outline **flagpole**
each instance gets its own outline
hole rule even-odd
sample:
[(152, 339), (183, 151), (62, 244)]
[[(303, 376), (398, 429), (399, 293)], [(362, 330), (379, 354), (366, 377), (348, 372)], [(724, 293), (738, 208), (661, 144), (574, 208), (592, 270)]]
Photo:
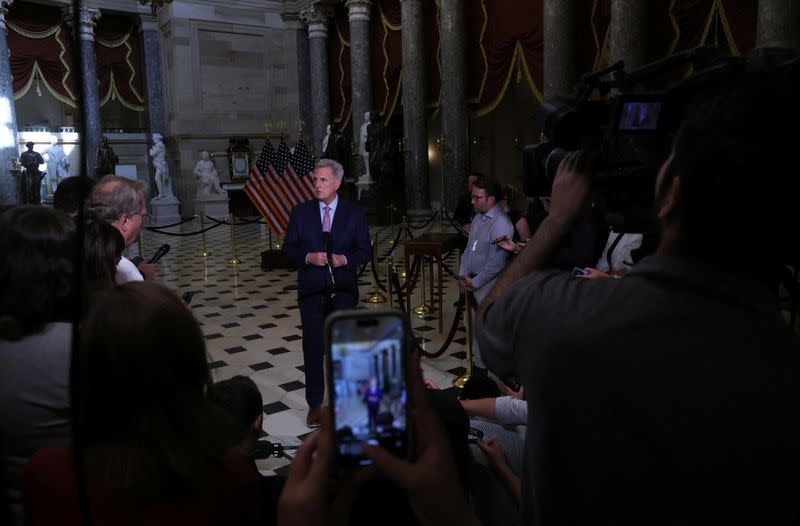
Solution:
[[(268, 250), (272, 250), (274, 246), (273, 241), (273, 231), (272, 227), (268, 222), (268, 235), (269, 243)], [(270, 141), (270, 129), (272, 125), (271, 121), (264, 121), (265, 135), (265, 141)]]

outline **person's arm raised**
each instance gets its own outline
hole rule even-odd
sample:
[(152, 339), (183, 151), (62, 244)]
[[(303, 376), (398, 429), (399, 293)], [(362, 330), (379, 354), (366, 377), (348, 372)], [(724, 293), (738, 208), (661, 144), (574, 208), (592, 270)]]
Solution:
[(590, 194), (591, 184), (589, 169), (589, 155), (582, 151), (569, 152), (559, 165), (553, 185), (550, 212), (537, 230), (533, 237), (500, 276), (495, 286), (479, 307), (477, 319), (479, 323), (489, 305), (514, 283), (533, 271), (543, 269), (551, 259), (555, 252), (586, 205)]

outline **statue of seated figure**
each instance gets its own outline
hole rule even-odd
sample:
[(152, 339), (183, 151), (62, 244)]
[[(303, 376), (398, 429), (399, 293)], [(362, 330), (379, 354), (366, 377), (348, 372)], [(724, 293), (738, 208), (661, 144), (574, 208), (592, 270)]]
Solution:
[(221, 194), (223, 191), (220, 185), (219, 175), (213, 162), (210, 158), (209, 152), (203, 151), (201, 154), (201, 159), (196, 165), (193, 171), (197, 178), (198, 182), (197, 196), (207, 196), (211, 194)]

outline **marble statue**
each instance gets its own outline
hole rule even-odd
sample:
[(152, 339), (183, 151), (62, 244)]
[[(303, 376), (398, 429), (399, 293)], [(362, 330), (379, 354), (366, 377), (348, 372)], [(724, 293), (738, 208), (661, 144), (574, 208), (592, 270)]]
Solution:
[(154, 199), (158, 200), (174, 198), (166, 156), (166, 148), (162, 141), (163, 139), (162, 135), (158, 133), (152, 133), (153, 146), (149, 151), (155, 171), (155, 181), (157, 189), (157, 194)]
[(220, 185), (219, 174), (212, 160), (208, 151), (201, 152), (201, 160), (197, 162), (193, 172), (197, 176), (198, 183), (197, 196), (207, 196), (211, 194), (221, 194), (223, 191)]
[(364, 121), (359, 130), (359, 141), (358, 152), (362, 160), (363, 166), (363, 170), (361, 180), (367, 181), (371, 181), (370, 172), (370, 158), (367, 144), (368, 140), (368, 129), (371, 123), (370, 118), (370, 112), (365, 112)]
[(21, 175), (21, 185), (23, 204), (41, 204), (41, 187), (42, 173), (38, 167), (45, 162), (41, 154), (33, 150), (34, 143), (30, 141), (26, 143), (27, 151), (23, 152), (20, 156), (19, 162), (25, 170)]
[(115, 167), (119, 160), (114, 151), (108, 143), (108, 138), (102, 135), (100, 144), (97, 149), (96, 162), (96, 175), (98, 179), (106, 175), (115, 173)]
[(328, 124), (326, 128), (326, 132), (324, 137), (322, 141), (322, 147), (321, 152), (326, 153), (328, 150), (329, 143), (332, 133), (331, 124)]
[(46, 172), (48, 191), (49, 194), (53, 194), (61, 180), (69, 176), (70, 161), (65, 151), (58, 143), (58, 139), (54, 134), (50, 139), (50, 145), (43, 153), (43, 157), (47, 165)]

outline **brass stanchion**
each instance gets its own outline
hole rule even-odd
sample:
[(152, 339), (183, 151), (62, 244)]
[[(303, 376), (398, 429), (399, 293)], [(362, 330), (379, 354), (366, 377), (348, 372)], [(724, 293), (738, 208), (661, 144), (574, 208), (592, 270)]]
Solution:
[(472, 303), (470, 294), (466, 291), (462, 291), (465, 296), (465, 307), (464, 311), (466, 332), (466, 351), (466, 373), (452, 381), (454, 386), (462, 389), (470, 378), (472, 370), (473, 353), (472, 344), (472, 335), (473, 331), (472, 322)]
[(427, 303), (426, 299), (427, 291), (426, 293), (425, 270), (426, 264), (425, 260), (425, 256), (422, 256), (420, 271), (421, 275), (420, 277), (421, 281), (422, 303), (413, 309), (413, 312), (417, 315), (421, 317), (426, 315), (431, 312), (431, 307)]
[(205, 232), (205, 227), (204, 218), (206, 214), (203, 208), (200, 213), (201, 229), (202, 250), (200, 254), (202, 257), (207, 258), (212, 254), (207, 248)]
[[(369, 297), (367, 301), (370, 303), (384, 303), (387, 301), (385, 296), (380, 293), (379, 289), (376, 284), (372, 294)], [(376, 253), (378, 242), (377, 235), (376, 233), (372, 242), (373, 255), (372, 262), (376, 261)]]
[(393, 306), (393, 288), (392, 281), (393, 263), (393, 259), (391, 255), (387, 257), (387, 286), (388, 306), (391, 307)]
[[(407, 227), (406, 216), (402, 216), (401, 224), (400, 227), (403, 234), (403, 238), (404, 246), (408, 239), (408, 229)], [(407, 279), (407, 274), (404, 269), (399, 272), (399, 277), (404, 280)]]
[(233, 265), (237, 265), (241, 263), (240, 259), (237, 257), (236, 252), (235, 231), (234, 222), (234, 217), (233, 213), (229, 213), (229, 219), (231, 230), (231, 236), (232, 254), (233, 256), (228, 262)]

